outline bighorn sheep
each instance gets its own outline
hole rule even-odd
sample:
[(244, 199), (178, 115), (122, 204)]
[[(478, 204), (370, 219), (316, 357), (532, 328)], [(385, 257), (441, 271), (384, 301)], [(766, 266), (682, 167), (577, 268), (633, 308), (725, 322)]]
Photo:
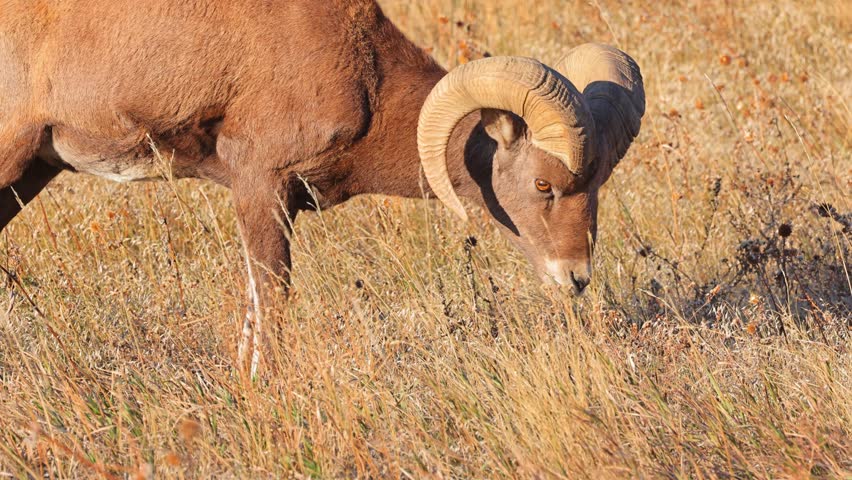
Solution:
[[(173, 155), (172, 175), (207, 179), (231, 188), (247, 259), (250, 301), (240, 343), (239, 362), (253, 371), (258, 362), (263, 302), (276, 282), (288, 283), (291, 266), (286, 218), (315, 207), (304, 178), (326, 208), (359, 194), (375, 193), (411, 197), (433, 194), (462, 218), (466, 216), (458, 195), (484, 207), (545, 279), (582, 291), (590, 281), (592, 246), (595, 237), (598, 191), (638, 133), (645, 102), (640, 70), (629, 56), (612, 47), (588, 43), (570, 51), (552, 68), (530, 58), (496, 57), (472, 62), (448, 73), (400, 33), (373, 0), (199, 0), (185, 3), (153, 0), (0, 0), (0, 230), (62, 170), (88, 173), (124, 182), (161, 177), (147, 139)], [(430, 187), (423, 187), (421, 167)]]

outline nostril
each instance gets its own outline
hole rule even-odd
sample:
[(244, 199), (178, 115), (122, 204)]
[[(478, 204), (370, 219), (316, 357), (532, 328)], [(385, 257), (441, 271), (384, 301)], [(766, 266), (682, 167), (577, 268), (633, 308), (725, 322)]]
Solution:
[(572, 282), (578, 293), (580, 293), (584, 291), (586, 287), (590, 284), (591, 280), (589, 277), (583, 276), (578, 276), (573, 272), (571, 272), (571, 278)]

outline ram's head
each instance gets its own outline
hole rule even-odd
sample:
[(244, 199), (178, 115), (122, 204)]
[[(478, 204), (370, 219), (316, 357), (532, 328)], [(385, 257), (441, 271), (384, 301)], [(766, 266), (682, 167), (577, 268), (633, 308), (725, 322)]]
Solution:
[(466, 157), (485, 158), (486, 172), (478, 171), (475, 175), (486, 207), (509, 239), (527, 256), (543, 280), (573, 287), (579, 294), (591, 281), (599, 190), (638, 133), (645, 106), (644, 90), (639, 68), (629, 56), (612, 47), (596, 44), (586, 44), (571, 50), (553, 69), (533, 59), (513, 57), (494, 57), (472, 62), (454, 70), (435, 87), (422, 109), (418, 131), (418, 144), (424, 172), (435, 195), (459, 216), (466, 219), (466, 214), (447, 173), (447, 146), (453, 131), (463, 117), (481, 110), (480, 131), (492, 139), (484, 144), (473, 142)]

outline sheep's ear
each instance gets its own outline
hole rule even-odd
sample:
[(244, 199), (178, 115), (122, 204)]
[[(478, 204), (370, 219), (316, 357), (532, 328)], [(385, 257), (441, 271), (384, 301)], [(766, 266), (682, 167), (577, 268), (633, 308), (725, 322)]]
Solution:
[(505, 110), (491, 109), (481, 109), (482, 124), (487, 134), (498, 143), (501, 148), (508, 149), (514, 145), (518, 140), (524, 136), (525, 125), (522, 119), (514, 114)]

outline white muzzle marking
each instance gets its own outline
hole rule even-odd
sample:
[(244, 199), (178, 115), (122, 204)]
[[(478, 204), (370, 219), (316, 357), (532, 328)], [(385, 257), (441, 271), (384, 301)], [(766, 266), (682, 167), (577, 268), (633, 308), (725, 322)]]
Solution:
[(561, 286), (571, 286), (576, 287), (576, 281), (582, 278), (586, 280), (583, 287), (587, 285), (589, 279), (591, 278), (592, 270), (591, 264), (589, 260), (560, 259), (545, 259), (545, 264), (546, 274), (549, 279)]

